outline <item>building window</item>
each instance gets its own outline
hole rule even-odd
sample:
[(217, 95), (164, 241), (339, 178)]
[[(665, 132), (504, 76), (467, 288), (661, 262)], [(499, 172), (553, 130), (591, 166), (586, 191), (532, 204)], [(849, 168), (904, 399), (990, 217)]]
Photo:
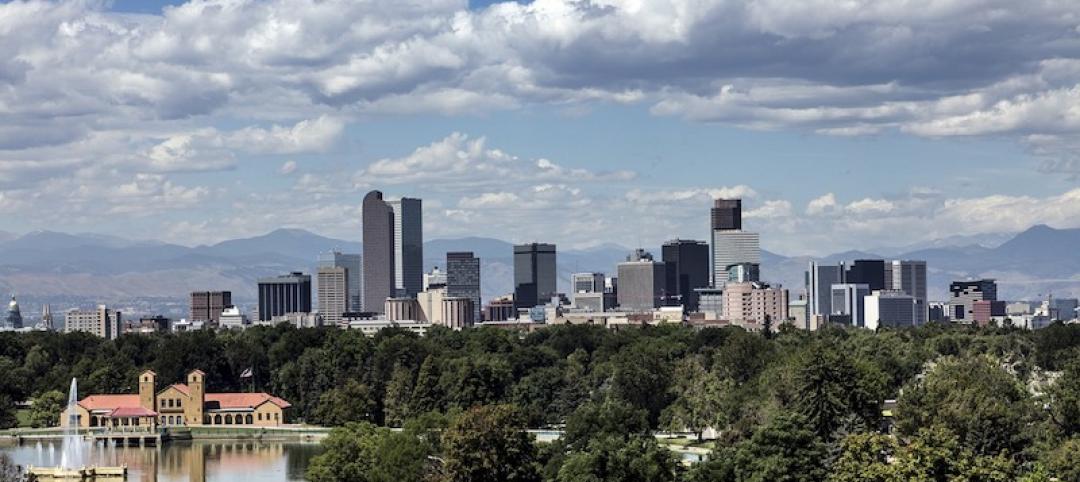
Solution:
[(263, 419), (263, 415), (262, 413), (258, 413), (257, 416), (258, 420), (261, 422)]
[(250, 425), (253, 424), (253, 418), (251, 414), (247, 414), (245, 421), (247, 422), (245, 423)]
[(223, 422), (227, 425), (229, 425), (233, 424), (233, 418), (231, 414), (227, 414), (225, 417), (225, 422)]
[(176, 407), (178, 407), (178, 408), (182, 406), (182, 399), (177, 399), (176, 402)]
[(215, 415), (214, 420), (214, 424), (217, 425), (221, 425), (222, 423), (222, 419), (221, 415)]

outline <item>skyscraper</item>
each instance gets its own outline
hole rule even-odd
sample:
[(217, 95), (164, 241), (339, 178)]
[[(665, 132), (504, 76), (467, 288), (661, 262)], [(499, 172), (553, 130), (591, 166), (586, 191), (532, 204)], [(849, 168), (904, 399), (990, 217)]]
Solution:
[(311, 287), (311, 276), (298, 272), (293, 272), (288, 275), (258, 279), (258, 309), (259, 321), (271, 321), (274, 317), (295, 313), (308, 313), (312, 312)]
[(720, 230), (742, 230), (741, 207), (741, 199), (714, 199), (714, 206), (711, 210), (711, 228), (713, 231)]
[(665, 263), (655, 261), (652, 255), (639, 248), (631, 254), (625, 261), (617, 265), (618, 279), (620, 284), (617, 296), (618, 304), (622, 311), (650, 311), (662, 305), (666, 295), (665, 289), (667, 274)]
[(711, 254), (712, 272), (712, 282), (715, 287), (722, 288), (728, 279), (727, 267), (735, 264), (748, 263), (760, 264), (761, 260), (760, 249), (760, 239), (758, 233), (742, 232), (741, 205), (741, 199), (716, 199), (711, 210), (712, 252)]
[(973, 281), (956, 281), (951, 283), (949, 288), (951, 295), (948, 317), (953, 321), (969, 324), (974, 322), (974, 305), (976, 301), (997, 301), (997, 287), (994, 279), (982, 279)]
[(893, 260), (886, 267), (886, 289), (899, 291), (912, 297), (915, 303), (914, 312), (914, 322), (916, 326), (926, 324), (928, 316), (927, 281), (927, 266), (925, 261), (907, 260)]
[(884, 260), (878, 259), (861, 259), (855, 261), (849, 266), (845, 275), (845, 282), (856, 284), (867, 284), (872, 292), (886, 289), (886, 283), (885, 264)]
[(473, 320), (479, 320), (482, 308), (481, 301), (481, 278), (480, 259), (474, 256), (473, 252), (448, 252), (446, 256), (446, 263), (447, 271), (446, 280), (447, 293), (449, 297), (460, 297), (472, 300)]
[(319, 266), (317, 273), (318, 310), (326, 324), (336, 326), (340, 324), (344, 313), (349, 311), (349, 297), (350, 289), (347, 268), (339, 266)]
[(393, 229), (394, 233), (394, 280), (395, 296), (402, 297), (413, 297), (422, 290), (423, 264), (422, 203), (420, 199), (412, 198), (403, 198), (388, 203), (393, 211), (394, 217)]
[(122, 323), (122, 313), (108, 309), (105, 305), (99, 305), (96, 310), (87, 310), (71, 309), (65, 315), (64, 333), (81, 332), (88, 332), (106, 339), (116, 339), (120, 334)]
[(221, 314), (226, 307), (232, 306), (231, 291), (201, 291), (190, 293), (190, 300), (189, 321), (198, 321), (219, 323)]
[(662, 248), (662, 260), (666, 266), (666, 294), (670, 301), (677, 297), (677, 302), (685, 307), (686, 311), (698, 311), (698, 296), (695, 290), (709, 286), (709, 247), (708, 242), (676, 239), (665, 243)]
[(340, 267), (345, 269), (348, 291), (346, 312), (364, 312), (363, 303), (362, 278), (362, 256), (359, 254), (345, 254), (335, 251), (320, 254), (318, 258), (318, 268), (331, 267)]
[(865, 327), (865, 315), (864, 306), (865, 298), (872, 293), (867, 284), (845, 283), (831, 285), (831, 305), (832, 311), (829, 317), (830, 322), (845, 320), (850, 326)]
[(760, 241), (759, 234), (750, 232), (729, 230), (713, 230), (713, 285), (721, 289), (728, 280), (728, 267), (734, 265), (745, 263), (756, 264), (760, 265), (761, 260), (760, 251)]
[(806, 277), (808, 308), (808, 319), (816, 316), (827, 317), (833, 313), (831, 301), (832, 297), (832, 285), (843, 283), (845, 270), (843, 264), (831, 265), (823, 265), (815, 261), (810, 261)]
[(395, 229), (394, 213), (390, 205), (384, 201), (381, 191), (371, 191), (365, 196), (362, 209), (363, 249), (363, 305), (367, 312), (384, 313), (386, 299), (395, 296)]
[(571, 277), (572, 289), (573, 293), (594, 293), (599, 292), (601, 293), (605, 291), (606, 278), (603, 273), (574, 273)]
[(531, 243), (514, 246), (514, 277), (515, 283), (514, 298), (515, 308), (531, 308), (541, 304), (547, 303), (556, 292), (556, 244)]

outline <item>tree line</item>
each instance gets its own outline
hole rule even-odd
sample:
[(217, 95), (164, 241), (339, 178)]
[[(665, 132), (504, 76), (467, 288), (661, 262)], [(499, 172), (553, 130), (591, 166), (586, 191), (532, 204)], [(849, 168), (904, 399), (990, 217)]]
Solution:
[[(1040, 331), (936, 325), (911, 329), (872, 331), (838, 328), (806, 332), (782, 326), (778, 332), (759, 334), (732, 327), (697, 330), (675, 325), (612, 330), (594, 326), (556, 326), (525, 335), (496, 329), (433, 330), (423, 338), (404, 330), (387, 329), (370, 338), (356, 331), (259, 327), (241, 332), (199, 331), (179, 334), (131, 335), (110, 341), (79, 333), (0, 333), (0, 426), (14, 425), (13, 402), (41, 398), (39, 411), (52, 410), (73, 376), (78, 378), (82, 394), (135, 392), (139, 371), (153, 368), (164, 383), (180, 382), (188, 369), (203, 369), (210, 391), (267, 391), (293, 402), (292, 420), (337, 427), (308, 474), (313, 481), (445, 480), (644, 481), (735, 481), (1080, 480), (1080, 352), (1080, 326), (1056, 324)], [(672, 452), (652, 435), (657, 430), (688, 432), (689, 443), (713, 450), (707, 460), (686, 469)], [(521, 428), (563, 427), (565, 434), (554, 443), (534, 444)], [(718, 432), (715, 442), (695, 442), (708, 428)], [(33, 423), (47, 424), (56, 417), (34, 414)], [(255, 378), (239, 378), (250, 367)]]

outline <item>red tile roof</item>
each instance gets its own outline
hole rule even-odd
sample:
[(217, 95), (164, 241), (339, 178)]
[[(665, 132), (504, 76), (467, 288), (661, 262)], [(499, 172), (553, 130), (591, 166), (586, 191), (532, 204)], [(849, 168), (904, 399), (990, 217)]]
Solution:
[(169, 388), (175, 388), (183, 394), (190, 397), (190, 389), (187, 384), (182, 384), (176, 383), (178, 384), (173, 384), (166, 388), (161, 391), (163, 391)]
[(86, 397), (77, 404), (90, 411), (99, 410), (113, 410), (119, 407), (140, 407), (139, 394), (113, 394), (109, 395), (93, 395)]
[(114, 409), (109, 416), (115, 418), (149, 417), (155, 417), (159, 414), (151, 410), (148, 410), (142, 407), (132, 407), (125, 406)]
[(273, 403), (283, 409), (291, 407), (291, 404), (280, 398), (272, 396), (268, 394), (260, 392), (261, 393), (206, 393), (205, 400), (208, 404), (216, 402), (219, 409), (255, 408), (267, 402)]

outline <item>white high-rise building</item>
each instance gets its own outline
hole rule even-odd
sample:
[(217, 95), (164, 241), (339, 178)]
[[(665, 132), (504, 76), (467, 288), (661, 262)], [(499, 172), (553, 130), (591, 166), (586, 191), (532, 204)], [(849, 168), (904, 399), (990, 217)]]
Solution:
[(413, 297), (422, 290), (423, 266), (423, 244), (422, 203), (420, 199), (412, 198), (400, 198), (402, 199), (387, 202), (393, 211), (394, 224), (393, 228), (394, 234), (394, 270), (395, 294), (399, 297)]
[(96, 310), (85, 310), (71, 309), (65, 315), (64, 333), (79, 332), (88, 332), (106, 339), (116, 339), (119, 335), (122, 322), (122, 316), (121, 312), (108, 309), (105, 305), (99, 305)]
[(848, 317), (850, 326), (865, 327), (865, 321), (864, 298), (870, 294), (869, 284), (840, 283), (832, 285), (831, 290), (831, 312), (830, 321), (838, 319), (841, 317)]
[(916, 306), (914, 310), (914, 322), (916, 326), (926, 324), (928, 317), (927, 282), (927, 266), (925, 261), (907, 260), (894, 260), (886, 266), (885, 274), (886, 278), (885, 289), (899, 291), (912, 297)]
[(760, 234), (738, 230), (713, 230), (712, 238), (713, 256), (713, 278), (714, 286), (721, 288), (728, 280), (728, 267), (739, 264), (748, 263), (761, 265)]

